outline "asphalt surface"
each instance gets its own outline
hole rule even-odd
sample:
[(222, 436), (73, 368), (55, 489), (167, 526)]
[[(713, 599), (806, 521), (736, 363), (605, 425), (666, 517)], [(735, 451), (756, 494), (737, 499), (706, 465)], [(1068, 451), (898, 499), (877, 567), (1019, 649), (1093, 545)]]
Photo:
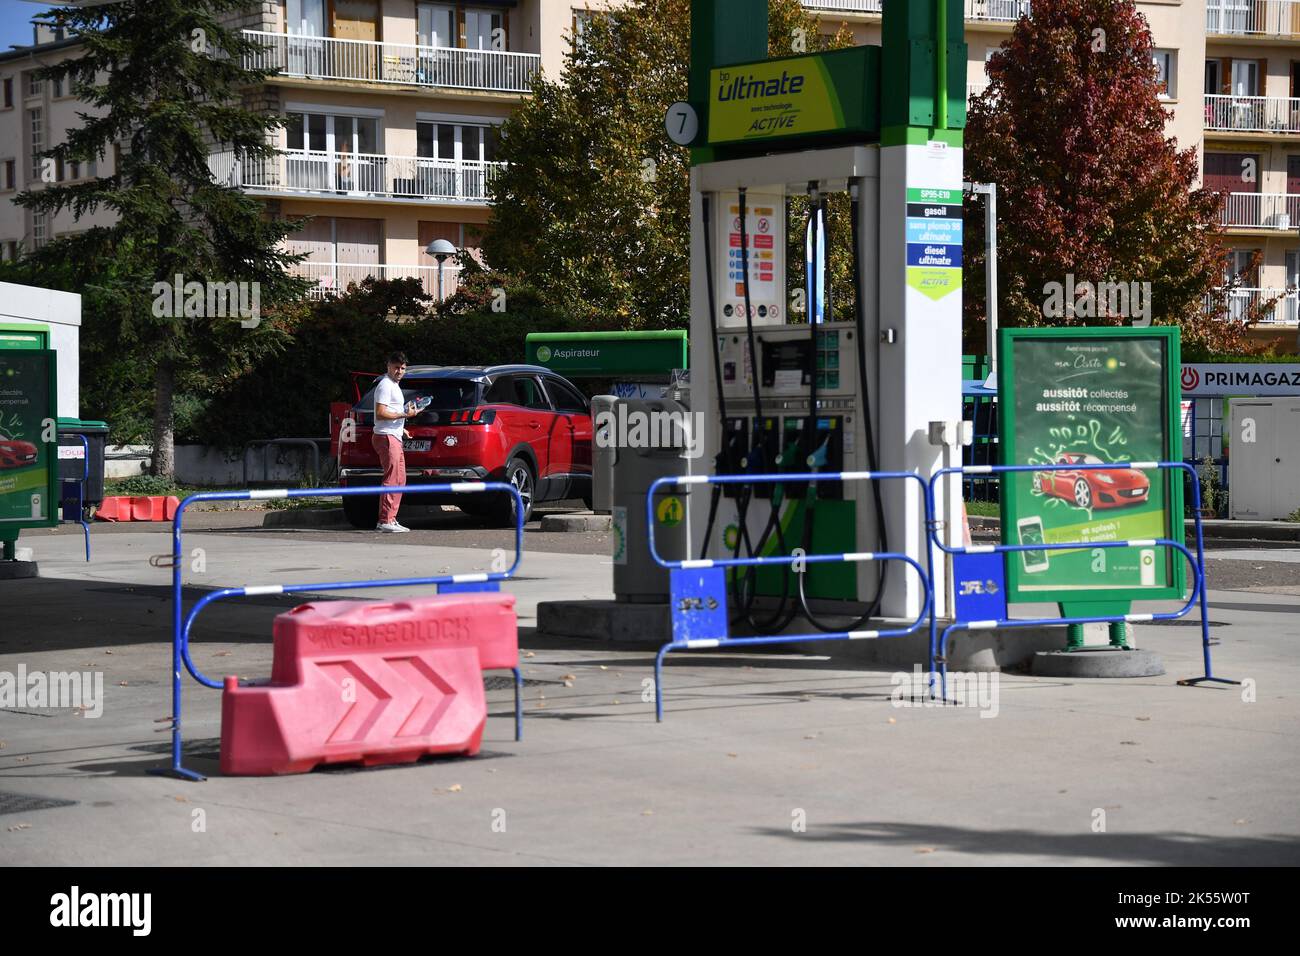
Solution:
[[(169, 572), (147, 561), (171, 548), (167, 527), (137, 527), (93, 534), (94, 561), (83, 562), (79, 530), (29, 536), (44, 574), (36, 580), (0, 582), (0, 672), (82, 670), (104, 675), (103, 716), (93, 719), (67, 708), (0, 708), (0, 859), (11, 865), (263, 863), (281, 865), (871, 864), (875, 865), (1300, 864), (1300, 765), (1293, 759), (1300, 722), (1300, 597), (1263, 583), (1256, 558), (1215, 558), (1209, 572), (1243, 588), (1210, 590), (1215, 672), (1248, 684), (1180, 687), (1175, 680), (1200, 674), (1201, 648), (1196, 624), (1135, 627), (1135, 643), (1162, 656), (1168, 673), (1153, 678), (1072, 682), (1001, 673), (988, 701), (969, 697), (965, 707), (912, 707), (897, 691), (908, 675), (862, 668), (843, 659), (784, 653), (698, 652), (673, 656), (665, 672), (667, 720), (653, 720), (651, 651), (538, 635), (531, 628), (541, 599), (610, 597), (610, 561), (600, 550), (555, 559), (542, 543), (583, 534), (529, 532), (521, 574), (507, 588), (518, 597), (526, 714), (524, 740), (513, 740), (511, 693), (495, 674), (489, 685), (489, 718), (481, 756), (382, 769), (338, 768), (283, 778), (222, 778), (217, 772), (221, 695), (184, 678), (185, 763), (211, 776), (199, 785), (147, 774), (167, 762), (171, 705)], [(213, 528), (188, 534), (187, 603), (211, 588), (236, 584), (346, 579), (418, 568), (467, 570), (485, 566), (500, 540), (475, 529), (438, 527), (396, 537), (356, 533)], [(271, 668), (271, 619), (302, 599), (264, 596), (215, 603), (197, 620), (193, 646), (196, 665), (210, 675), (266, 676)], [(385, 587), (363, 596), (410, 593)]]

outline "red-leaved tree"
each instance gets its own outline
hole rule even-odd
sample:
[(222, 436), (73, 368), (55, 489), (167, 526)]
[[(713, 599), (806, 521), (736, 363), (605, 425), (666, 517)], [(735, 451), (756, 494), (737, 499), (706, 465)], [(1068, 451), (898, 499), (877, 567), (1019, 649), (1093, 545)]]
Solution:
[[(1247, 323), (1206, 312), (1206, 300), (1222, 282), (1224, 255), (1219, 237), (1219, 195), (1199, 188), (1197, 149), (1182, 149), (1165, 132), (1171, 111), (1161, 103), (1149, 28), (1131, 0), (1035, 0), (1031, 17), (1021, 18), (1007, 42), (987, 61), (989, 87), (971, 103), (966, 138), (967, 178), (998, 185), (999, 322), (1010, 326), (1143, 323), (1139, 304), (1153, 323), (1182, 325), (1187, 351), (1242, 351)], [(966, 240), (968, 344), (983, 347), (985, 298), (982, 199), (968, 205)], [(1116, 310), (1117, 297), (1085, 304), (1084, 283), (1120, 283), (1142, 291), (1149, 282), (1150, 298)], [(1053, 291), (1074, 286), (1079, 314), (1053, 307)]]

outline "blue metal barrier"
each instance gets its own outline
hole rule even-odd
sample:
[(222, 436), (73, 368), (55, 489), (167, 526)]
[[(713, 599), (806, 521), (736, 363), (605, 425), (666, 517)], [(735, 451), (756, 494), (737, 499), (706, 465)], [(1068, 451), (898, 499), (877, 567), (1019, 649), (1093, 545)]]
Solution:
[[(89, 525), (86, 519), (85, 492), (85, 485), (89, 478), (89, 442), (85, 435), (75, 435), (82, 442), (83, 454), (83, 476), (75, 482), (68, 481), (77, 488), (77, 517), (75, 522), (80, 524), (83, 530), (85, 553), (85, 561), (90, 562), (90, 542)], [(60, 479), (60, 509), (63, 510), (62, 486), (65, 480)], [(74, 523), (65, 516), (62, 523)]]
[[(673, 638), (657, 652), (655, 663), (656, 720), (663, 720), (662, 668), (665, 656), (672, 651), (683, 650), (785, 644), (814, 641), (871, 639), (909, 636), (921, 628), (934, 607), (930, 551), (927, 547), (927, 568), (923, 568), (914, 558), (899, 552), (867, 552), (667, 561), (657, 552), (654, 539), (654, 497), (662, 487), (712, 484), (789, 483), (894, 479), (915, 480), (921, 487), (927, 527), (932, 526), (932, 511), (924, 479), (912, 472), (859, 471), (853, 472), (803, 473), (756, 475), (693, 475), (661, 478), (652, 483), (646, 494), (646, 515), (650, 554), (657, 564), (670, 570)], [(925, 589), (925, 603), (916, 619), (904, 628), (806, 633), (734, 638), (727, 636), (726, 589), (721, 571), (727, 568), (843, 562), (881, 561), (900, 560), (914, 568)], [(705, 613), (706, 625), (715, 636), (697, 637), (679, 632), (687, 629), (677, 608), (679, 592), (695, 608)], [(683, 572), (693, 571), (719, 572), (711, 581), (696, 577), (689, 582)], [(720, 620), (722, 637), (716, 636)]]
[[(1194, 469), (1181, 462), (1125, 462), (1092, 464), (980, 465), (951, 467), (938, 470), (931, 476), (927, 490), (927, 511), (931, 518), (928, 525), (931, 544), (949, 555), (1003, 553), (1089, 548), (1164, 547), (1179, 551), (1189, 562), (1194, 573), (1195, 585), (1184, 606), (1175, 612), (1137, 613), (1110, 616), (1007, 619), (1005, 613), (998, 619), (966, 621), (956, 620), (945, 628), (936, 648), (937, 616), (931, 618), (929, 657), (931, 690), (934, 682), (935, 664), (939, 664), (940, 698), (946, 700), (946, 653), (949, 637), (954, 631), (1090, 623), (1135, 623), (1179, 619), (1200, 603), (1204, 676), (1178, 680), (1178, 685), (1189, 686), (1205, 682), (1236, 684), (1241, 682), (1214, 676), (1212, 670), (1204, 566), (1203, 532), (1200, 514), (1200, 492)], [(975, 474), (994, 475), (1061, 470), (1115, 470), (1120, 469), (1181, 469), (1191, 473), (1197, 551), (1194, 555), (1183, 543), (1164, 538), (1135, 540), (982, 545), (950, 548), (939, 539), (939, 525), (934, 521), (936, 484), (946, 474)], [(1175, 521), (1183, 520), (1181, 516), (1174, 516)]]
[[(173, 522), (172, 581), (173, 672), (172, 767), (149, 771), (195, 781), (206, 779), (200, 774), (182, 766), (182, 700), (181, 666), (197, 681), (210, 688), (219, 689), (224, 685), (199, 671), (190, 657), (189, 639), (193, 622), (201, 611), (215, 601), (235, 597), (402, 586), (482, 583), (506, 580), (516, 572), (522, 560), (523, 522), (524, 509), (517, 489), (511, 484), (500, 482), (454, 482), (411, 486), (378, 486), (306, 489), (277, 489), (203, 493), (189, 496), (179, 504)], [(203, 595), (183, 617), (182, 572), (182, 527), (185, 510), (193, 503), (205, 501), (231, 501), (313, 497), (339, 497), (384, 494), (488, 493), (503, 492), (513, 495), (515, 520), (515, 558), (506, 571), (495, 571), (416, 577), (276, 585), (253, 585), (219, 589)], [(516, 666), (512, 671), (515, 681), (515, 740), (522, 739), (521, 670)]]

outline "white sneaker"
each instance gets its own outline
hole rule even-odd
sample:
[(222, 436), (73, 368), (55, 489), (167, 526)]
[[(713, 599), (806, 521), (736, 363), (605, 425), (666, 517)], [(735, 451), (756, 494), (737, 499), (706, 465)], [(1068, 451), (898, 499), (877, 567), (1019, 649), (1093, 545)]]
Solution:
[(395, 521), (388, 523), (381, 523), (376, 525), (376, 530), (385, 533), (406, 533), (411, 529), (404, 527)]

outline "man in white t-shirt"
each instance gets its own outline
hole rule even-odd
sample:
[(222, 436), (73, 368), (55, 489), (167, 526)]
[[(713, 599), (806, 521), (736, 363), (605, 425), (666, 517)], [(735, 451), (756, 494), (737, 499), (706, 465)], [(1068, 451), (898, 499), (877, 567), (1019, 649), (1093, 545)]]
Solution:
[[(403, 486), (406, 480), (403, 439), (407, 434), (404, 427), (405, 419), (416, 414), (414, 403), (406, 403), (399, 384), (407, 369), (407, 359), (402, 352), (394, 352), (388, 358), (387, 373), (376, 385), (372, 442), (383, 470), (382, 486)], [(402, 494), (385, 494), (380, 496), (377, 531), (399, 534), (410, 530), (396, 522)]]

